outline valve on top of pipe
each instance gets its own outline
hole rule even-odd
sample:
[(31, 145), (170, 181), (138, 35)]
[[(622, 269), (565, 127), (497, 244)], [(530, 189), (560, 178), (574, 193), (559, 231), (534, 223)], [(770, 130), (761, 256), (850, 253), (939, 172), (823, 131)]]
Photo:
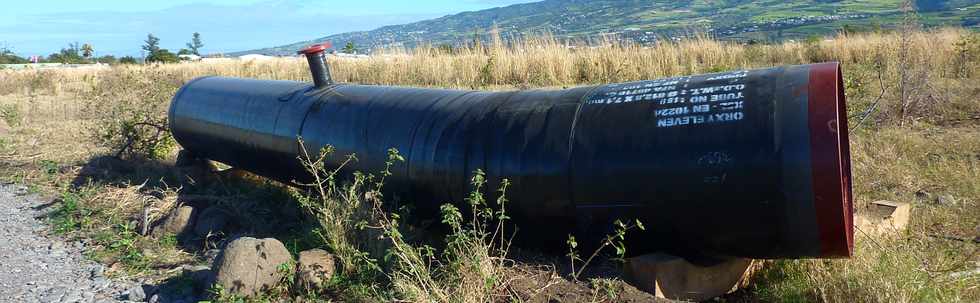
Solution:
[(308, 61), (314, 82), (315, 88), (319, 89), (333, 84), (328, 65), (326, 61), (325, 50), (330, 48), (333, 46), (328, 42), (312, 45), (299, 51), (298, 54), (305, 55)]

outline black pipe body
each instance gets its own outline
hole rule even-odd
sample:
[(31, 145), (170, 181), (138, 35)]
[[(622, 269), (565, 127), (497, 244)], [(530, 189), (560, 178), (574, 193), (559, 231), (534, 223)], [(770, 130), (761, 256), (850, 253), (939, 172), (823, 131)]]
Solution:
[(315, 53), (306, 55), (313, 79), (315, 88), (323, 88), (333, 83), (328, 66), (327, 65), (326, 56), (324, 52), (320, 51)]
[(468, 181), (475, 169), (485, 170), (489, 188), (495, 188), (505, 178), (511, 181), (508, 210), (523, 234), (533, 235), (540, 243), (563, 244), (567, 234), (597, 238), (610, 231), (613, 219), (641, 219), (648, 231), (628, 234), (629, 253), (665, 251), (681, 255), (733, 256), (759, 258), (844, 257), (852, 253), (850, 173), (842, 81), (838, 64), (825, 63), (565, 89), (492, 92), (337, 84), (318, 88), (301, 82), (205, 77), (188, 82), (174, 97), (169, 115), (173, 137), (191, 153), (283, 181), (302, 179), (308, 175), (299, 165), (297, 137), (302, 137), (312, 154), (327, 144), (337, 149), (326, 165), (336, 166), (350, 153), (359, 159), (345, 171), (379, 172), (384, 168), (388, 148), (396, 147), (407, 160), (394, 166), (386, 186), (393, 194), (423, 210), (434, 212), (442, 202), (462, 202), (471, 189)]

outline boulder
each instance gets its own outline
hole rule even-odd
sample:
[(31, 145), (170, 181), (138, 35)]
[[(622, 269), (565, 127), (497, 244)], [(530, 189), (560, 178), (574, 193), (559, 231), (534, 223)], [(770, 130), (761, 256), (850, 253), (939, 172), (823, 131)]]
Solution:
[(300, 287), (309, 290), (316, 290), (323, 286), (324, 283), (330, 280), (335, 270), (335, 264), (333, 255), (321, 249), (314, 249), (301, 252), (299, 255), (297, 267), (297, 282)]
[(635, 287), (648, 292), (660, 298), (689, 301), (703, 301), (722, 296), (736, 290), (746, 280), (751, 276), (753, 260), (747, 259), (729, 259), (713, 265), (705, 266), (694, 264), (682, 258), (664, 254), (649, 254), (628, 259), (624, 269), (626, 276)]
[(911, 205), (906, 203), (887, 201), (876, 201), (869, 204), (867, 208), (855, 215), (854, 222), (855, 226), (862, 232), (869, 235), (879, 236), (898, 233), (904, 231), (907, 227), (910, 219)]
[(147, 299), (144, 289), (142, 285), (135, 285), (127, 291), (125, 295), (128, 301), (141, 302)]
[(245, 296), (251, 296), (273, 287), (281, 281), (285, 274), (279, 270), (280, 265), (292, 262), (291, 254), (280, 241), (271, 238), (263, 239), (258, 239), (247, 237), (243, 237), (230, 242), (216, 262), (216, 282), (226, 290), (234, 294)]
[(153, 234), (157, 236), (162, 236), (170, 234), (183, 235), (193, 230), (196, 213), (196, 208), (189, 206), (181, 206), (177, 208), (163, 220), (163, 222), (154, 229)]
[(215, 207), (211, 207), (206, 209), (197, 217), (196, 224), (194, 228), (195, 233), (199, 236), (204, 237), (210, 234), (217, 233), (223, 230), (230, 221), (230, 216), (225, 211)]

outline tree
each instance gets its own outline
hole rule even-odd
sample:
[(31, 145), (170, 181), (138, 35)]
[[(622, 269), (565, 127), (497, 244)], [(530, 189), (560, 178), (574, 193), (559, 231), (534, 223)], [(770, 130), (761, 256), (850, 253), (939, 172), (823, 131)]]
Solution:
[(96, 58), (95, 61), (99, 63), (108, 64), (117, 64), (118, 62), (117, 58), (115, 56), (109, 55), (104, 55), (104, 56)]
[(149, 33), (145, 42), (145, 43), (142, 47), (143, 50), (146, 51), (149, 56), (152, 56), (156, 52), (160, 51), (159, 43), (160, 39), (155, 36), (151, 33)]
[(130, 56), (125, 56), (119, 59), (119, 64), (138, 64), (138, 60), (134, 57)]
[(85, 59), (88, 59), (92, 57), (94, 53), (94, 49), (92, 45), (87, 43), (82, 45), (81, 49), (82, 55)]
[(199, 54), (200, 49), (204, 47), (204, 45), (202, 41), (198, 32), (194, 32), (196, 33), (193, 33), (191, 42), (187, 43), (186, 45), (191, 54), (197, 55), (200, 56), (200, 52)]
[(0, 47), (0, 64), (22, 64), (29, 63), (29, 60), (18, 56), (9, 49), (5, 47)]
[(145, 58), (146, 63), (171, 63), (178, 62), (179, 60), (176, 54), (173, 53), (166, 49), (160, 49)]
[(70, 43), (67, 48), (63, 48), (57, 53), (49, 55), (46, 61), (49, 62), (54, 62), (66, 64), (75, 64), (82, 63), (85, 61), (80, 52), (80, 48), (78, 42), (74, 43)]
[(185, 55), (190, 55), (195, 53), (191, 50), (186, 49), (182, 48), (177, 54), (178, 56)]
[(357, 53), (357, 49), (353, 42), (351, 41), (349, 41), (342, 50), (341, 52), (347, 54), (353, 54)]
[(170, 63), (179, 61), (177, 55), (169, 51), (170, 50), (160, 48), (159, 45), (160, 39), (156, 37), (151, 33), (148, 35), (142, 48), (147, 54), (144, 61), (147, 63), (151, 63), (155, 62), (160, 63)]

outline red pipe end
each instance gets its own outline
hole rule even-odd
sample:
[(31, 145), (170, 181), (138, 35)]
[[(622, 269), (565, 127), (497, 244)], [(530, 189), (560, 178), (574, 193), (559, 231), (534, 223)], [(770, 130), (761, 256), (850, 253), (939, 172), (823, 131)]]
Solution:
[(323, 42), (325, 43), (311, 45), (303, 49), (298, 51), (297, 54), (308, 55), (319, 53), (324, 51), (332, 47), (332, 44), (329, 42)]
[(809, 100), (808, 104), (810, 137), (812, 151), (811, 156), (814, 199), (820, 244), (820, 254), (825, 257), (834, 257), (845, 258), (853, 255), (853, 210), (846, 102), (841, 69), (838, 62), (811, 65), (809, 80)]

